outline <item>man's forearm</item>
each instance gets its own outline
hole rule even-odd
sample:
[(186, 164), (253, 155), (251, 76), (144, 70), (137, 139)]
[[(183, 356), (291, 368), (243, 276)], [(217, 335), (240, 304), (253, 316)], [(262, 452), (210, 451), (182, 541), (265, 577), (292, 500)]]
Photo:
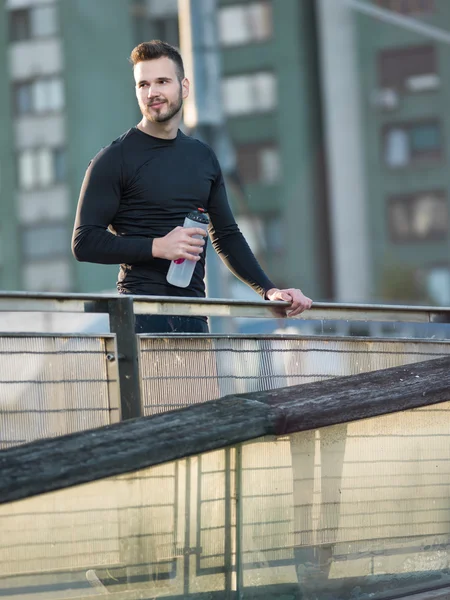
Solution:
[(80, 226), (74, 232), (72, 243), (72, 251), (75, 258), (81, 262), (89, 262), (103, 264), (136, 264), (148, 262), (154, 258), (152, 252), (153, 239), (149, 238), (139, 238), (123, 236), (117, 236), (111, 233), (107, 230), (96, 226)]

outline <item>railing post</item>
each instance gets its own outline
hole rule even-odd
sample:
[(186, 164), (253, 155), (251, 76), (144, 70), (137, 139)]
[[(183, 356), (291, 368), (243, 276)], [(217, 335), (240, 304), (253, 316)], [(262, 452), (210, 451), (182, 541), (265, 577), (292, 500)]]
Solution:
[(121, 419), (125, 420), (142, 416), (142, 409), (140, 377), (139, 352), (135, 330), (135, 319), (133, 303), (133, 297), (122, 296), (108, 301), (108, 310), (111, 332), (116, 334), (118, 354), (118, 367), (120, 391), (121, 413)]
[(242, 479), (242, 444), (240, 443), (236, 445), (235, 479), (236, 515), (236, 539), (235, 543), (236, 553), (236, 594), (237, 600), (242, 600), (244, 597), (244, 579), (243, 536), (243, 508)]

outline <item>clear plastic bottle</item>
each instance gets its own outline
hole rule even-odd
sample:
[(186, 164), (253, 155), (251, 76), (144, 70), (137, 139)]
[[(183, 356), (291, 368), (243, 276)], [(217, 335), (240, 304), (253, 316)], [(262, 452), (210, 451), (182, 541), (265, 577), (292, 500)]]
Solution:
[[(167, 281), (172, 285), (183, 288), (187, 287), (190, 283), (197, 261), (181, 258), (172, 261), (167, 274)], [(195, 227), (203, 229), (207, 231), (209, 223), (209, 220), (203, 209), (199, 208), (186, 216), (183, 227), (191, 228)], [(194, 238), (198, 239), (202, 239), (203, 236), (199, 235), (195, 235)]]

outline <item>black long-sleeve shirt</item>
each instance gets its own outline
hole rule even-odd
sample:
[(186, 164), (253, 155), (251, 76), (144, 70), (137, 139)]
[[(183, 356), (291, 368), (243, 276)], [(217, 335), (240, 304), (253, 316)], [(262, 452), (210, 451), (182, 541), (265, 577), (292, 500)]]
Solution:
[(216, 157), (207, 145), (178, 131), (176, 139), (167, 140), (150, 136), (136, 128), (132, 128), (96, 155), (89, 165), (82, 185), (72, 240), (72, 250), (76, 260), (106, 264), (121, 264), (117, 285), (119, 292), (135, 294), (205, 297), (205, 250), (197, 263), (189, 288), (180, 288), (170, 285), (165, 278), (171, 261), (152, 257), (152, 239), (163, 237), (176, 227), (182, 225), (186, 214), (200, 207), (208, 213), (210, 220), (209, 235), (214, 248), (231, 271), (263, 297), (266, 291), (275, 287), (263, 272), (238, 227), (229, 206), (222, 174)]

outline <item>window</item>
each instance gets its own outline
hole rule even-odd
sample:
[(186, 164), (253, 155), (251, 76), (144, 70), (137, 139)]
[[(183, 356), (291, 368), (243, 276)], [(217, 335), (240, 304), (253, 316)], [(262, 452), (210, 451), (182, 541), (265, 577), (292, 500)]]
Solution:
[(36, 6), (31, 11), (31, 31), (32, 37), (49, 37), (55, 35), (58, 31), (58, 27), (56, 9), (56, 5)]
[(24, 264), (23, 271), (23, 278), (25, 289), (32, 291), (62, 292), (70, 290), (72, 285), (71, 278), (71, 268), (67, 259), (63, 258), (54, 260), (50, 258), (37, 261), (36, 260)]
[(279, 181), (281, 172), (280, 156), (278, 146), (272, 142), (256, 143), (238, 145), (236, 149), (237, 155), (238, 169), (244, 183), (252, 183), (257, 182), (271, 184)]
[(266, 214), (264, 220), (264, 232), (266, 243), (266, 249), (267, 255), (275, 255), (280, 256), (284, 254), (286, 250), (286, 235), (283, 218), (278, 214)]
[(68, 249), (69, 232), (65, 223), (46, 223), (24, 228), (22, 232), (22, 249), (23, 255), (26, 260), (38, 260), (55, 258), (56, 256), (67, 255)]
[(269, 111), (276, 107), (277, 103), (277, 94), (276, 81), (274, 73), (264, 72), (244, 75), (232, 76), (224, 79), (222, 86), (224, 108), (227, 115), (232, 116)]
[(273, 33), (272, 20), (272, 11), (271, 2), (267, 1), (260, 1), (247, 4), (232, 5), (221, 8), (219, 12), (219, 34), (220, 42), (225, 46), (229, 46), (242, 45), (257, 42), (265, 41), (271, 38)]
[(381, 8), (387, 9), (404, 14), (412, 14), (429, 13), (434, 12), (435, 4), (434, 0), (376, 0), (376, 4)]
[(58, 31), (58, 26), (56, 8), (54, 4), (48, 5), (37, 6), (24, 9), (10, 11), (10, 38), (12, 42), (28, 40), (38, 38), (54, 36)]
[(180, 42), (179, 37), (179, 33), (178, 16), (164, 18), (152, 19), (152, 23), (155, 29), (155, 38), (158, 39), (163, 40), (172, 45), (179, 48)]
[(67, 153), (65, 149), (58, 148), (53, 150), (53, 159), (54, 177), (54, 181), (58, 183), (64, 183), (67, 179)]
[(444, 192), (424, 192), (416, 194), (392, 197), (388, 200), (388, 218), (391, 241), (398, 242), (433, 241), (444, 240), (448, 237), (448, 220), (449, 216), (447, 199)]
[(393, 125), (389, 125), (384, 131), (384, 158), (385, 164), (391, 168), (399, 168), (408, 166), (423, 162), (430, 162), (442, 159), (443, 155), (443, 143), (440, 123), (435, 120), (433, 121)]
[(18, 184), (20, 189), (27, 190), (49, 187), (57, 183), (63, 182), (66, 178), (66, 153), (64, 149), (58, 148), (54, 149), (50, 148), (27, 149), (18, 155)]
[(21, 41), (25, 40), (30, 39), (31, 35), (30, 18), (30, 10), (16, 10), (10, 12), (10, 37), (11, 41)]
[(429, 45), (403, 48), (398, 48), (381, 51), (378, 55), (378, 80), (380, 88), (392, 88), (410, 92), (434, 89), (439, 86), (439, 78), (437, 70), (437, 65), (436, 52), (434, 46)]
[(40, 114), (59, 111), (63, 109), (65, 103), (63, 82), (60, 77), (49, 77), (47, 78), (40, 78), (33, 81), (17, 83), (14, 87), (14, 103), (17, 115), (34, 114)]
[(263, 224), (261, 218), (253, 213), (249, 214), (240, 214), (237, 218), (237, 222), (240, 229), (255, 255), (259, 255), (265, 248), (265, 241), (263, 228)]
[(431, 301), (440, 306), (450, 306), (450, 268), (446, 265), (438, 265), (427, 269), (425, 273), (425, 284), (428, 295)]
[(239, 215), (237, 219), (239, 227), (255, 255), (268, 257), (273, 256), (282, 256), (286, 251), (284, 224), (282, 217), (277, 213), (271, 213), (259, 214), (252, 213), (244, 215), (244, 214)]
[(147, 0), (148, 10), (151, 15), (159, 17), (163, 16), (176, 15), (178, 14), (178, 0)]

